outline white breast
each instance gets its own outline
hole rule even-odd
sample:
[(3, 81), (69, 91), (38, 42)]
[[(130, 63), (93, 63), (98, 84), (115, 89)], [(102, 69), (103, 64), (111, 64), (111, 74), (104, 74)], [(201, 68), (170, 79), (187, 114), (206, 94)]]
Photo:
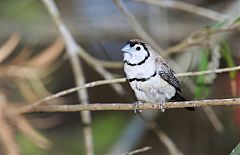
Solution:
[[(169, 84), (164, 80), (157, 73), (157, 75), (144, 82), (133, 81), (129, 83), (132, 89), (133, 89), (138, 100), (144, 101), (147, 102), (162, 103), (166, 101), (174, 96), (176, 92), (175, 88)], [(135, 78), (148, 78), (152, 76), (156, 71), (156, 66), (155, 61), (148, 60), (148, 61), (141, 65), (135, 66), (124, 65), (124, 70), (126, 74), (128, 79)]]
[(135, 81), (130, 83), (131, 86), (134, 91), (137, 98), (139, 100), (147, 102), (162, 103), (170, 99), (175, 95), (176, 91), (176, 90), (173, 86), (169, 85), (166, 81), (161, 78), (160, 79), (160, 75), (158, 75), (145, 82), (139, 82)]
[(144, 64), (140, 65), (132, 66), (125, 64), (124, 65), (124, 70), (128, 79), (131, 78), (147, 78), (154, 74), (154, 73), (156, 70), (156, 63), (155, 65), (154, 60), (151, 60), (151, 56)]

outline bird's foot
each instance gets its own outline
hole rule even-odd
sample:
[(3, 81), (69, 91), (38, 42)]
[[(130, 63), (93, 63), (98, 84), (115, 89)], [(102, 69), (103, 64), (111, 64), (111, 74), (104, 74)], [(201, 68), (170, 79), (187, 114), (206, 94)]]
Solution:
[(136, 114), (137, 112), (140, 113), (142, 112), (142, 110), (138, 110), (137, 107), (143, 103), (141, 101), (137, 101), (133, 103), (133, 104), (134, 113)]
[(160, 102), (159, 105), (160, 110), (163, 112), (165, 112), (165, 108), (164, 110), (163, 105), (166, 103), (164, 102)]

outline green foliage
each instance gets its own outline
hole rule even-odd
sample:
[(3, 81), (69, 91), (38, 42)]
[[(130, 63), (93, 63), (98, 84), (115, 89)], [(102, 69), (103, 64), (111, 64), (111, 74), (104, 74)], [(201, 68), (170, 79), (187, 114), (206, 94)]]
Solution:
[[(195, 90), (194, 97), (196, 99), (197, 99), (208, 96), (209, 92), (209, 88), (205, 85), (205, 76), (203, 75), (199, 76), (196, 79), (197, 86)], [(201, 51), (199, 67), (199, 71), (202, 71), (207, 70), (209, 61), (209, 55), (206, 49), (203, 48)]]
[(119, 136), (120, 136), (121, 132), (125, 126), (127, 121), (126, 120), (126, 115), (123, 115), (120, 113), (113, 112), (115, 113), (107, 113), (106, 116), (98, 117), (94, 120), (93, 124), (93, 128), (94, 142), (95, 146), (96, 154), (104, 154), (107, 150), (116, 140)]
[(0, 16), (1, 18), (10, 19), (16, 21), (27, 22), (31, 22), (39, 21), (39, 19), (43, 19), (46, 11), (45, 11), (41, 1), (35, 0), (22, 0), (18, 1), (14, 0), (3, 0), (2, 2), (1, 0), (0, 11)]
[[(79, 121), (79, 125), (72, 126), (72, 123), (70, 126), (53, 129), (44, 133), (45, 136), (50, 140), (52, 145), (48, 150), (44, 150), (38, 147), (29, 139), (25, 136), (21, 134), (17, 134), (17, 140), (23, 155), (35, 155), (54, 154), (69, 155), (84, 154), (84, 142), (82, 133), (83, 129)], [(95, 151), (96, 154), (104, 154), (117, 138), (120, 136), (121, 132), (125, 126), (127, 121), (126, 115), (122, 115), (122, 113), (118, 113), (114, 112), (115, 113), (109, 113), (105, 114), (101, 114), (100, 117), (94, 117), (93, 122), (93, 131)]]
[(238, 19), (237, 17), (233, 23), (234, 24), (239, 24), (240, 22), (240, 17), (238, 17)]
[[(126, 120), (126, 115), (122, 115), (122, 113), (115, 113), (117, 112), (111, 113), (109, 112), (105, 114), (103, 113), (96, 114), (100, 116), (96, 117), (93, 117), (93, 135), (95, 151), (96, 154), (104, 154), (107, 150), (120, 135), (122, 130), (125, 126)], [(80, 124), (75, 126), (71, 125), (67, 125), (67, 127), (63, 128), (55, 129), (47, 134), (49, 139), (52, 143), (52, 147), (44, 153), (53, 154), (70, 155), (83, 154), (84, 154), (84, 144), (83, 129), (81, 125), (81, 122), (77, 122)]]
[[(205, 83), (205, 77), (204, 75), (202, 76), (198, 76), (196, 79), (197, 86), (195, 92), (194, 97), (195, 95), (195, 99), (200, 99), (198, 98), (206, 97), (209, 95), (209, 91), (210, 91), (208, 87)], [(223, 41), (221, 45), (221, 47), (220, 51), (223, 58), (227, 64), (227, 67), (233, 67), (236, 65), (233, 58), (231, 50), (227, 42), (225, 41)], [(199, 67), (199, 71), (207, 70), (208, 68), (209, 58), (209, 54), (207, 50), (208, 49), (202, 49), (200, 59)], [(236, 78), (237, 72), (235, 71), (231, 71), (233, 72), (229, 72), (229, 74), (230, 78), (234, 80)], [(215, 25), (215, 28), (220, 26), (222, 23), (218, 23), (216, 27)]]
[(17, 141), (20, 146), (20, 147), (22, 154), (27, 155), (43, 155), (44, 150), (43, 150), (38, 147), (27, 137), (19, 133), (19, 134), (16, 135), (16, 137)]
[(240, 142), (232, 151), (230, 154), (231, 155), (240, 155)]
[[(233, 60), (232, 53), (228, 44), (226, 41), (224, 41), (222, 42), (221, 53), (223, 58), (226, 62), (228, 67), (234, 67), (235, 65), (234, 58)], [(237, 72), (235, 71), (233, 71), (229, 73), (229, 75), (231, 79), (235, 79), (237, 74)]]
[(227, 22), (228, 24), (228, 20), (223, 20), (225, 21), (220, 21), (213, 24), (210, 28), (213, 29), (219, 29), (223, 27)]

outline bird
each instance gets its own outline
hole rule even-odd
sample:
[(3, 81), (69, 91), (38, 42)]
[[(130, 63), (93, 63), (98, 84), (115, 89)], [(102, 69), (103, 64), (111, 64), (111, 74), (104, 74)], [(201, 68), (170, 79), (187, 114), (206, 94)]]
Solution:
[[(178, 98), (182, 100), (186, 99), (180, 95), (181, 92), (180, 83), (176, 76), (175, 72), (174, 72), (163, 58), (149, 45), (144, 41), (140, 39), (131, 39), (126, 43), (122, 49), (123, 54), (124, 70), (128, 81), (132, 89), (133, 90), (138, 101), (134, 103), (134, 112), (137, 113), (137, 106), (143, 102), (158, 103), (162, 112), (164, 111), (163, 105), (169, 100), (173, 98)], [(193, 110), (192, 108), (188, 108), (189, 110)]]

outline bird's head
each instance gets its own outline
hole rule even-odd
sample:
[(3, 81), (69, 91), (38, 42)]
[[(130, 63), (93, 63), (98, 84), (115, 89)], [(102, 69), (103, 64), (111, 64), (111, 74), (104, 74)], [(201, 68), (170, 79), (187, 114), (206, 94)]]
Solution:
[(147, 60), (148, 59), (150, 55), (149, 48), (146, 43), (146, 42), (143, 41), (138, 39), (130, 39), (126, 44), (122, 49), (122, 50), (124, 53), (124, 61), (125, 63), (134, 64), (138, 64), (142, 62)]

